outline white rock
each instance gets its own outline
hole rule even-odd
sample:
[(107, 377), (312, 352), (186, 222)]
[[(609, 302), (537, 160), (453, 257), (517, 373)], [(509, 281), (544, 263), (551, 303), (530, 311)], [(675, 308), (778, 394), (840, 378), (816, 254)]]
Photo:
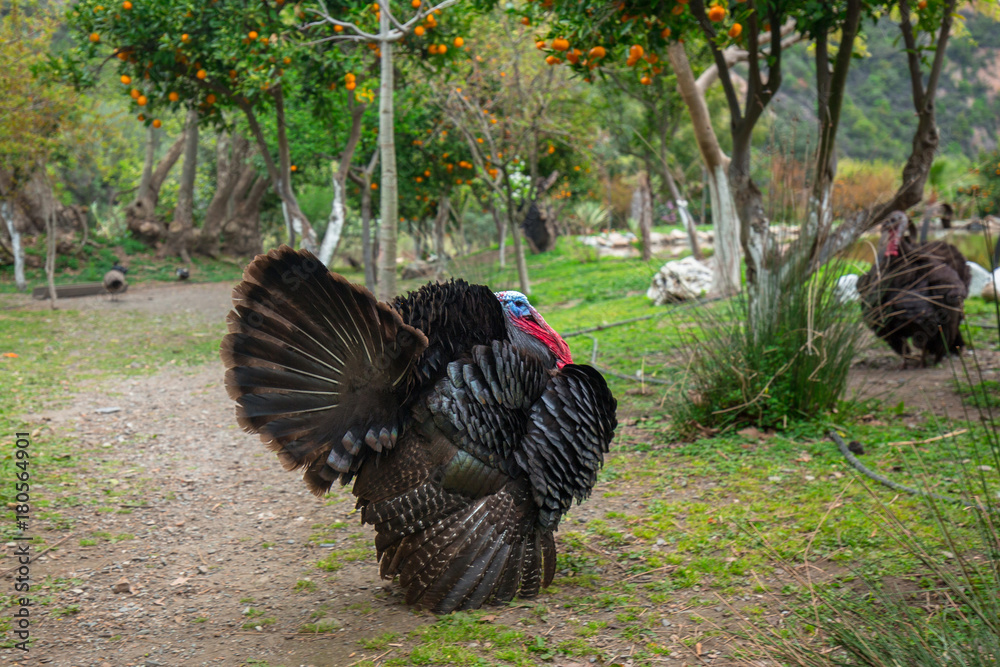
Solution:
[(970, 296), (977, 296), (981, 294), (990, 281), (991, 275), (988, 270), (974, 262), (967, 262), (971, 275), (971, 282), (969, 288), (969, 292)]
[(647, 291), (647, 297), (654, 301), (654, 305), (659, 305), (702, 296), (710, 290), (713, 279), (713, 270), (692, 257), (688, 257), (681, 260), (667, 262), (656, 274), (651, 285)]
[(859, 277), (857, 274), (846, 274), (838, 279), (837, 283), (834, 289), (834, 297), (841, 303), (856, 302), (861, 298), (857, 288)]

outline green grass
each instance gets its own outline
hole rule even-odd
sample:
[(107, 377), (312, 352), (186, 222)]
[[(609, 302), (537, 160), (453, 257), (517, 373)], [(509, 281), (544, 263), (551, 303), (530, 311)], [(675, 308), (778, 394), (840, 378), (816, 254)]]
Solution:
[[(242, 266), (234, 260), (214, 260), (209, 258), (194, 256), (190, 264), (186, 264), (177, 258), (157, 258), (152, 250), (142, 244), (131, 239), (122, 239), (111, 241), (94, 239), (76, 255), (61, 255), (57, 257), (56, 285), (101, 282), (106, 272), (118, 261), (128, 269), (127, 278), (130, 286), (145, 282), (158, 281), (176, 281), (175, 268), (182, 266), (190, 268), (190, 282), (237, 282), (242, 274)], [(15, 293), (13, 265), (0, 266), (0, 293)], [(26, 268), (25, 275), (28, 290), (48, 284), (43, 268)], [(34, 245), (26, 247), (26, 255), (44, 262), (45, 235), (38, 237)]]

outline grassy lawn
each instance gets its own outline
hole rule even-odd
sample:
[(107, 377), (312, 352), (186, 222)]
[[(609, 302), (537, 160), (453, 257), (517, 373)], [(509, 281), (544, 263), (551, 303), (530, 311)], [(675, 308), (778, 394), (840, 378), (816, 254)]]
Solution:
[[(939, 504), (936, 512), (920, 499), (879, 487), (868, 490), (825, 435), (832, 428), (866, 445), (865, 465), (899, 482), (954, 496), (968, 471), (985, 470), (984, 491), (1000, 498), (996, 461), (985, 445), (990, 421), (945, 421), (912, 407), (845, 401), (821, 420), (793, 421), (782, 432), (730, 431), (691, 441), (679, 441), (670, 414), (683, 396), (686, 350), (705, 321), (704, 306), (653, 308), (643, 294), (660, 263), (618, 258), (594, 261), (572, 240), (562, 239), (554, 252), (529, 258), (534, 301), (551, 325), (563, 332), (649, 315), (656, 317), (568, 339), (576, 361), (589, 362), (597, 340), (597, 363), (630, 376), (640, 371), (654, 383), (607, 378), (619, 402), (619, 429), (591, 500), (568, 513), (559, 530), (560, 552), (556, 580), (538, 602), (515, 602), (518, 613), (503, 621), (491, 610), (445, 616), (403, 636), (382, 635), (365, 638), (358, 648), (373, 655), (389, 645), (395, 646), (389, 665), (537, 665), (561, 656), (583, 662), (616, 658), (591, 638), (614, 636), (638, 648), (629, 658), (637, 665), (652, 665), (671, 653), (664, 641), (667, 614), (688, 613), (696, 631), (687, 635), (693, 652), (699, 637), (716, 635), (742, 620), (782, 619), (811, 605), (805, 581), (833, 589), (857, 587), (860, 576), (906, 584), (932, 593), (938, 585), (922, 564), (873, 518), (883, 502), (946, 564), (957, 550), (975, 552), (977, 533), (961, 507)], [(0, 425), (5, 437), (30, 427), (23, 415), (123, 375), (149, 375), (168, 365), (216, 363), (224, 321), (193, 321), (187, 313), (144, 314), (125, 310), (73, 310), (67, 301), (59, 311), (0, 310), (0, 351), (19, 355), (0, 359)], [(513, 263), (501, 272), (489, 252), (456, 261), (456, 274), (499, 288), (516, 285)], [(34, 464), (56, 468), (74, 465), (60, 457), (66, 439), (38, 438)], [(201, 280), (236, 281), (241, 269), (223, 262), (199, 265)], [(548, 638), (532, 631), (531, 627), (556, 609), (567, 614), (567, 628)], [(171, 263), (136, 262), (135, 281), (170, 279)], [(90, 265), (67, 272), (61, 282), (99, 280), (107, 248)], [(325, 566), (332, 572), (357, 556), (351, 550), (332, 554)], [(974, 298), (969, 303), (970, 319), (984, 323), (991, 311)], [(0, 474), (9, 479), (13, 448), (4, 442)], [(967, 394), (996, 386), (974, 380), (960, 388)], [(11, 501), (9, 486), (1, 486), (0, 503)], [(939, 531), (939, 520), (951, 527), (950, 541)], [(991, 330), (977, 329), (972, 334), (983, 341)], [(9, 291), (9, 276), (3, 275), (0, 290)], [(964, 428), (960, 436), (930, 440)], [(342, 523), (323, 530), (342, 531)]]

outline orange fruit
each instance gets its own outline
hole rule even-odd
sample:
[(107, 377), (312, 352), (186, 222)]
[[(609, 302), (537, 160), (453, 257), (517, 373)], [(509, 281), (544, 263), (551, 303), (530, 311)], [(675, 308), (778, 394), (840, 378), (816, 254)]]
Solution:
[(428, 46), (428, 52), (431, 54), (437, 54), (438, 52), (438, 48), (436, 44), (432, 44)]
[(582, 54), (578, 49), (573, 49), (567, 53), (567, 60), (574, 65), (579, 63), (579, 59)]
[(345, 74), (345, 82), (353, 82), (357, 79), (356, 78), (355, 74), (349, 72)]
[(377, 190), (378, 188), (378, 184), (376, 183), (372, 183), (371, 186), (370, 186), (372, 190)]
[(140, 92), (136, 89), (132, 89), (130, 92), (130, 96), (134, 99), (138, 99), (139, 95), (140, 97)]
[(236, 78), (237, 76), (237, 71), (235, 70), (230, 70), (229, 72), (229, 76), (232, 78)]
[(290, 164), (290, 171), (295, 172), (297, 171), (297, 165), (292, 164), (291, 166)]
[(196, 77), (199, 79), (203, 80), (207, 78), (207, 71), (203, 69), (197, 70)]
[(419, 183), (423, 182), (423, 177), (421, 176), (417, 176), (415, 179), (416, 182)]
[(334, 27), (334, 31), (338, 33), (342, 32), (344, 29), (345, 28), (341, 25), (335, 25)]
[(135, 99), (137, 100), (136, 101), (139, 106), (144, 106), (147, 104), (148, 100), (146, 96), (142, 95)]
[(650, 77), (648, 76), (645, 76), (641, 77), (640, 82), (643, 85), (650, 85), (652, 81)]
[(531, 22), (529, 17), (522, 17), (521, 22), (522, 24), (526, 26), (530, 26)]
[(181, 40), (184, 44), (190, 41), (190, 37), (187, 33), (183, 34), (182, 33)]
[(290, 57), (286, 57), (283, 59), (283, 63), (286, 65), (291, 64), (292, 60)]
[(176, 92), (170, 92), (168, 95), (168, 99), (172, 102), (176, 102), (179, 101), (179, 94)]
[(345, 84), (345, 88), (349, 91), (353, 91), (356, 87), (356, 83), (353, 81), (349, 81)]
[(122, 84), (123, 84), (127, 85), (131, 83), (131, 77), (128, 75), (122, 75), (120, 79)]
[(927, 0), (920, 0), (917, 4), (918, 10), (922, 10), (926, 9), (927, 5)]
[(729, 37), (735, 39), (741, 35), (742, 31), (742, 25), (739, 23), (734, 23), (728, 32)]
[(145, 117), (144, 114), (139, 114), (136, 118), (140, 121), (145, 121)]
[(537, 49), (541, 50), (546, 48), (546, 43), (544, 40), (540, 40), (535, 43)]
[(89, 38), (92, 43), (98, 43), (100, 40), (100, 36), (99, 34), (95, 32), (90, 34)]
[(646, 56), (645, 59), (649, 64), (656, 64), (658, 61), (658, 56), (655, 54), (651, 53)]
[(421, 0), (411, 0), (411, 5), (414, 9), (418, 9), (421, 5), (422, 4)]
[(454, 41), (453, 42), (455, 47), (457, 48), (461, 48), (464, 44), (464, 39), (461, 37), (455, 37)]
[(671, 30), (668, 26), (661, 32), (661, 37), (664, 39), (668, 39), (671, 34)]
[(152, 122), (152, 126), (155, 128), (159, 128), (162, 126), (162, 122), (158, 119), (154, 119)]
[(557, 51), (565, 51), (569, 49), (569, 41), (564, 38), (560, 37), (552, 40), (552, 48)]
[(445, 54), (447, 51), (447, 46), (443, 44), (442, 44), (438, 46), (438, 53), (441, 54)]
[(714, 22), (719, 22), (723, 21), (726, 15), (726, 10), (719, 5), (713, 5), (708, 11), (707, 15), (710, 20)]
[(630, 48), (630, 56), (634, 56), (636, 59), (641, 58), (644, 54), (644, 50), (642, 46), (638, 44), (633, 44)]
[(598, 58), (602, 58), (606, 56), (606, 51), (605, 47), (601, 46), (594, 46), (589, 52), (589, 57), (594, 59)]
[(679, 15), (684, 12), (685, 8), (685, 4), (679, 4), (674, 6), (672, 10), (671, 10), (674, 15)]
[[(122, 5), (123, 9), (125, 10), (129, 10), (133, 7), (132, 3), (127, 0), (125, 0)], [(156, 122), (157, 121), (154, 121), (154, 126)]]
[(211, 105), (213, 105), (216, 101), (216, 97), (215, 95), (210, 93), (210, 94), (206, 96), (205, 100), (206, 104)]
[(414, 34), (419, 37), (424, 35), (425, 31), (424, 27), (419, 25), (414, 28)]
[(550, 55), (545, 58), (545, 62), (551, 65), (555, 65), (560, 63), (561, 61), (556, 55)]
[(128, 56), (127, 52), (123, 51), (120, 51), (116, 53), (116, 57), (123, 62), (127, 60)]
[(431, 173), (430, 170), (425, 170), (424, 175), (426, 177), (430, 177)]
[(255, 31), (250, 31), (248, 34), (248, 38), (252, 40), (254, 40), (258, 39), (259, 34)]

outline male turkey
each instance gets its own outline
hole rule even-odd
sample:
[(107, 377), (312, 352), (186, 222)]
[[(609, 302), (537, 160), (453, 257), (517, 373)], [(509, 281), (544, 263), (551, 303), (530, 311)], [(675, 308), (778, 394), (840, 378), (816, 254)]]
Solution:
[(909, 340), (921, 351), (921, 365), (926, 367), (928, 354), (932, 354), (936, 364), (948, 353), (959, 351), (964, 345), (959, 326), (964, 316), (964, 300), (968, 295), (970, 273), (964, 257), (959, 250), (950, 244), (940, 241), (921, 244), (913, 243), (914, 231), (907, 216), (902, 211), (894, 211), (883, 223), (879, 249), (872, 268), (858, 283), (866, 323), (903, 358), (903, 368), (907, 367), (907, 356), (910, 351)]
[(377, 302), (370, 292), (329, 271), (311, 254), (284, 247), (254, 259), (236, 290), (221, 351), (229, 394), (236, 402), (239, 425), (259, 435), (287, 469), (303, 469), (306, 485), (320, 496), (338, 479), (343, 485), (351, 481), (363, 522), (374, 524), (381, 577), (399, 576), (408, 602), (441, 613), (534, 595), (551, 581), (555, 570), (554, 530), (572, 503), (588, 497), (616, 427), (616, 402), (601, 375), (590, 366), (573, 364), (566, 344), (519, 292), (492, 293), (487, 287), (458, 281), (426, 286), (389, 304)]

